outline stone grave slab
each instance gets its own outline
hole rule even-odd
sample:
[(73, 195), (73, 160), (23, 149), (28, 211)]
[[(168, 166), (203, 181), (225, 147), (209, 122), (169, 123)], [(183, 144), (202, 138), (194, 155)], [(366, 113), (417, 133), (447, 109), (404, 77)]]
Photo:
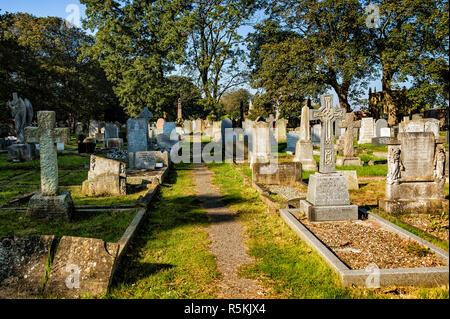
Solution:
[(63, 236), (59, 244), (53, 262), (52, 268), (45, 289), (45, 295), (72, 299), (81, 297), (87, 295), (94, 297), (100, 297), (106, 293), (110, 284), (119, 249), (119, 244), (105, 242), (101, 239), (73, 237)]
[(55, 236), (24, 236), (12, 237), (13, 236), (0, 238), (0, 298), (26, 298), (37, 297), (41, 295), (43, 290), (44, 279), (46, 275), (46, 267), (51, 247), (54, 240)]

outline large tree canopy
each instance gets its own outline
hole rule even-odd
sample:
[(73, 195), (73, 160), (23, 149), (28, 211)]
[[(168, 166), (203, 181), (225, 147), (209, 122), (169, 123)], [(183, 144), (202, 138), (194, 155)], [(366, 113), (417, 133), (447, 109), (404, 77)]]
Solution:
[(189, 2), (181, 0), (165, 0), (147, 1), (143, 0), (125, 1), (118, 1), (80, 0), (86, 7), (87, 18), (84, 25), (95, 32), (95, 42), (86, 46), (85, 55), (97, 59), (105, 71), (108, 79), (114, 84), (114, 90), (128, 115), (137, 115), (146, 106), (156, 114), (164, 112), (165, 98), (171, 92), (168, 87), (167, 76), (174, 68), (174, 63), (182, 60), (186, 38), (185, 28), (187, 24), (185, 12), (189, 12)]
[(396, 83), (408, 81), (413, 85), (407, 92), (410, 103), (410, 112), (428, 105), (441, 106), (446, 106), (448, 102), (448, 43), (449, 39), (448, 18), (448, 0), (378, 0), (369, 2), (378, 6), (380, 18), (378, 27), (370, 29), (370, 39), (371, 53), (382, 72), (382, 88), (385, 93), (389, 116), (388, 121), (391, 126), (398, 121), (399, 114), (393, 98), (392, 91), (400, 88)]
[(87, 119), (92, 116), (103, 118), (104, 114), (120, 116), (120, 112), (106, 112), (118, 107), (118, 101), (113, 93), (112, 88), (99, 64), (95, 61), (80, 58), (80, 50), (83, 43), (92, 43), (93, 39), (80, 29), (67, 26), (61, 18), (52, 17), (40, 18), (27, 14), (6, 14), (0, 15), (0, 62), (2, 66), (0, 73), (0, 99), (5, 102), (11, 99), (12, 92), (18, 92), (20, 96), (28, 98), (36, 111), (41, 110), (55, 110), (58, 120), (75, 119)]
[(256, 30), (276, 37), (263, 36), (264, 41), (254, 42), (261, 37), (254, 34), (250, 37), (252, 45), (250, 49), (259, 51), (259, 57), (256, 71), (253, 75), (253, 86), (263, 88), (271, 100), (278, 100), (281, 109), (297, 109), (301, 102), (297, 97), (306, 96), (315, 98), (326, 89), (334, 89), (337, 94), (341, 106), (350, 110), (349, 99), (358, 97), (362, 93), (369, 78), (371, 67), (371, 58), (367, 47), (368, 33), (364, 24), (364, 11), (358, 0), (336, 0), (314, 1), (309, 0), (291, 1), (267, 1), (266, 10), (270, 18)]

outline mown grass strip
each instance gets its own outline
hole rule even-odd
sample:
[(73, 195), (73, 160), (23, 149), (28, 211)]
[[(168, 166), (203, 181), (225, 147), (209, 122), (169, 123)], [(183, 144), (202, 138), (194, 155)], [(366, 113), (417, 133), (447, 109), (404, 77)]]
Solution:
[(214, 256), (208, 250), (209, 243), (208, 236), (204, 228), (209, 225), (206, 213), (201, 207), (194, 188), (192, 165), (180, 164), (171, 172), (167, 183), (161, 185), (161, 192), (154, 200), (143, 223), (124, 256), (109, 294), (106, 298), (144, 298), (155, 299), (180, 298), (184, 299), (201, 298), (215, 298), (215, 293), (214, 281), (219, 277), (217, 270)]

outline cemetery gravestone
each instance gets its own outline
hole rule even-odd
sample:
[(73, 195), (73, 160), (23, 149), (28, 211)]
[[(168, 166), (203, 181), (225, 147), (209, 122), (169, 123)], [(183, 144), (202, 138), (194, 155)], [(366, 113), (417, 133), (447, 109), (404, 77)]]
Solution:
[(390, 213), (414, 213), (439, 214), (444, 210), (448, 210), (448, 201), (445, 200), (445, 165), (446, 157), (445, 150), (440, 140), (436, 140), (432, 132), (400, 132), (397, 141), (390, 142), (388, 145), (388, 174), (386, 180), (386, 186), (385, 199), (379, 201), (379, 207)]
[(156, 159), (152, 151), (147, 151), (145, 152), (137, 152), (135, 153), (134, 162), (134, 168), (139, 169), (155, 169)]
[(104, 144), (105, 148), (109, 149), (112, 148), (118, 148), (123, 147), (123, 139), (119, 138), (119, 128), (116, 124), (112, 123), (106, 123), (105, 127), (104, 140)]
[(88, 173), (88, 179), (83, 182), (81, 190), (84, 195), (111, 195), (115, 196), (122, 195), (126, 195), (126, 170), (125, 163), (93, 155), (91, 155), (90, 162), (90, 169)]
[(300, 137), (296, 145), (295, 155), (294, 162), (300, 162), (302, 165), (302, 169), (308, 171), (317, 171), (317, 164), (313, 156), (313, 145), (310, 139), (310, 130), (309, 119), (310, 111), (308, 106), (304, 105), (302, 109), (300, 129)]
[(353, 136), (354, 128), (360, 127), (361, 125), (360, 121), (354, 121), (354, 113), (346, 113), (346, 119), (340, 123), (340, 127), (346, 128), (344, 136), (343, 157), (338, 157), (336, 165), (341, 166), (362, 166), (362, 160), (358, 157), (354, 156), (354, 134)]
[(55, 128), (55, 112), (51, 111), (41, 111), (37, 113), (38, 123), (38, 127), (29, 127), (25, 128), (25, 138), (27, 142), (40, 144), (40, 156), (41, 178), (40, 191), (31, 197), (27, 212), (30, 217), (54, 219), (55, 218), (61, 218), (70, 219), (73, 209), (73, 203), (70, 192), (66, 191), (60, 191), (58, 185), (58, 170), (56, 142), (68, 142), (70, 139), (70, 133), (68, 128)]
[(287, 142), (287, 134), (286, 130), (287, 124), (287, 120), (285, 119), (280, 119), (276, 121), (276, 132), (275, 136), (277, 137), (277, 141), (278, 143), (283, 142)]
[(252, 151), (251, 155), (250, 166), (253, 166), (254, 163), (268, 163), (271, 157), (270, 134), (270, 124), (266, 122), (254, 122), (253, 126), (252, 139)]
[(301, 135), (299, 131), (294, 131), (287, 133), (287, 143), (286, 152), (291, 153), (295, 153), (296, 149), (297, 142), (300, 140), (300, 135)]
[(362, 118), (361, 122), (360, 131), (360, 135), (358, 140), (358, 144), (364, 144), (371, 143), (374, 136), (374, 121), (372, 117), (367, 117), (369, 118)]
[(311, 140), (313, 144), (320, 144), (321, 138), (321, 126), (320, 124), (316, 124), (312, 126), (311, 131)]
[(322, 123), (319, 172), (310, 175), (306, 200), (300, 200), (300, 208), (311, 221), (324, 221), (347, 220), (358, 219), (358, 209), (356, 205), (352, 205), (350, 201), (346, 178), (335, 170), (334, 155), (334, 147), (333, 124), (335, 120), (343, 119), (345, 114), (345, 110), (332, 108), (332, 95), (323, 95), (321, 98), (321, 106), (319, 110), (314, 110), (312, 114), (312, 120), (319, 119)]

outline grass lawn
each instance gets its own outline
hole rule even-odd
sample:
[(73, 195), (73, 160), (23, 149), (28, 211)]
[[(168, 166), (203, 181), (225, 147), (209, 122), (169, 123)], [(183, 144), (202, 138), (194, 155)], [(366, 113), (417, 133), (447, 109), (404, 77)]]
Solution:
[(248, 240), (249, 254), (256, 260), (253, 264), (243, 267), (240, 273), (247, 278), (260, 279), (272, 292), (270, 298), (408, 298), (449, 298), (448, 289), (432, 288), (397, 288), (395, 293), (383, 293), (388, 289), (366, 289), (342, 287), (338, 277), (319, 255), (305, 243), (276, 215), (267, 213), (267, 208), (260, 200), (257, 191), (244, 186), (242, 176), (229, 164), (210, 164), (207, 166), (216, 173), (214, 181), (220, 188), (224, 195), (223, 199), (230, 207), (238, 213), (240, 220), (244, 223)]
[(137, 210), (121, 212), (87, 213), (85, 216), (77, 217), (72, 221), (68, 222), (64, 221), (45, 221), (33, 220), (26, 216), (26, 211), (5, 210), (7, 211), (0, 211), (0, 237), (13, 235), (17, 236), (40, 235), (54, 235), (58, 237), (70, 236), (96, 238), (100, 238), (106, 241), (115, 242), (119, 240), (135, 215)]
[(188, 299), (197, 298), (201, 299), (214, 298), (215, 290), (214, 282), (219, 276), (216, 267), (215, 259), (208, 249), (209, 242), (207, 233), (203, 228), (208, 226), (208, 220), (205, 212), (202, 208), (194, 190), (193, 173), (189, 164), (178, 164), (171, 172), (167, 183), (162, 185), (158, 200), (153, 203), (142, 226), (139, 230), (119, 268), (111, 289), (106, 298), (155, 298), (159, 299), (178, 298)]

